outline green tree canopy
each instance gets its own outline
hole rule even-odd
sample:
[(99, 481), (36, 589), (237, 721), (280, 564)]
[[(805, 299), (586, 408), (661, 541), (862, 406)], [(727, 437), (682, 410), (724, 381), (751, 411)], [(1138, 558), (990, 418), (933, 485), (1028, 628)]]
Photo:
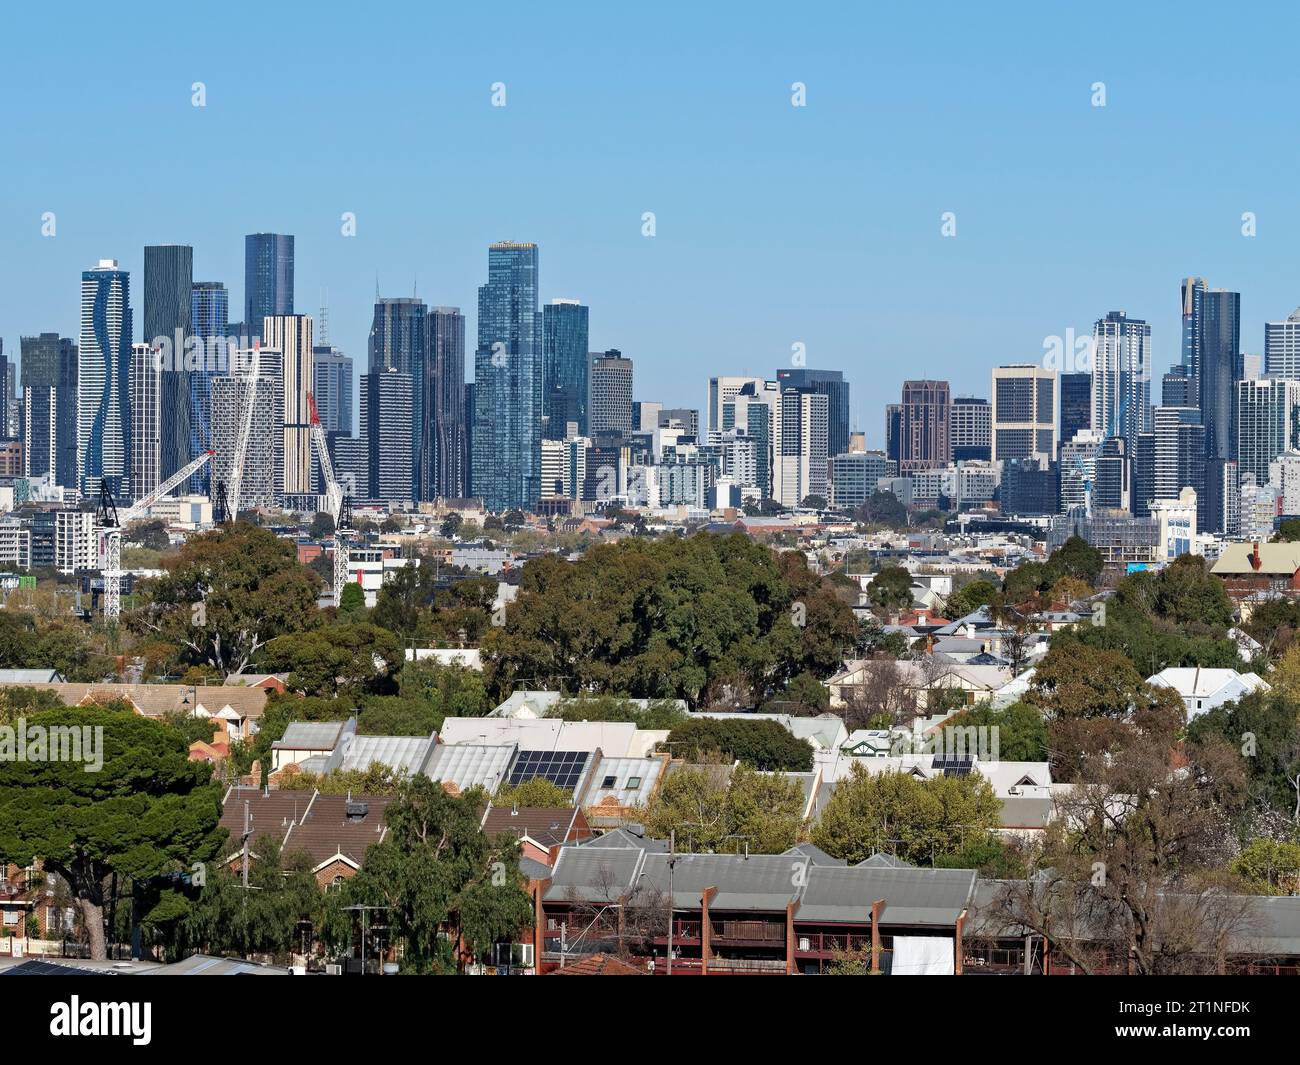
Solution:
[(691, 762), (699, 762), (719, 758), (728, 762), (737, 760), (754, 768), (769, 771), (806, 772), (812, 768), (814, 750), (806, 741), (794, 736), (776, 720), (745, 720), (739, 715), (737, 719), (693, 718), (674, 728), (666, 744), (674, 757)]

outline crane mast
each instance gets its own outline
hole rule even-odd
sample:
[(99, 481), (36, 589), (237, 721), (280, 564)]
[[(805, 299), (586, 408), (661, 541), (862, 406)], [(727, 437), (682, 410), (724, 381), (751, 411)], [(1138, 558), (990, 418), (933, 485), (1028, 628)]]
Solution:
[(347, 519), (343, 490), (336, 478), (328, 452), (326, 439), (313, 394), (309, 393), (308, 398), (310, 421), (310, 439), (320, 467), (325, 508), (335, 523), (333, 565), (333, 598), (335, 606), (341, 605), (342, 592), (348, 581), (349, 553), (344, 525), (350, 524)]

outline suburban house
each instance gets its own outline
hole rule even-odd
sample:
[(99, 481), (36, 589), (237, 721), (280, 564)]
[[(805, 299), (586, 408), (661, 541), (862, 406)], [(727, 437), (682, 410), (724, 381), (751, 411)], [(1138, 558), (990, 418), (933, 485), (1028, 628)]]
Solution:
[(1225, 543), (1210, 572), (1223, 579), (1228, 595), (1235, 600), (1242, 601), (1260, 595), (1296, 597), (1300, 592), (1300, 543), (1274, 543), (1256, 541), (1252, 543)]
[(1235, 701), (1253, 691), (1269, 691), (1271, 686), (1253, 672), (1240, 673), (1229, 668), (1170, 667), (1148, 678), (1147, 684), (1173, 689), (1184, 702), (1189, 720), (1222, 704)]

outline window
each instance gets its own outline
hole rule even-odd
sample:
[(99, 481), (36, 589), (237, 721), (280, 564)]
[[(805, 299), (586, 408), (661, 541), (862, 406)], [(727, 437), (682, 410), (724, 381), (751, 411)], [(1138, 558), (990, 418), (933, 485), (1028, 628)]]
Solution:
[(633, 790), (640, 789), (642, 778), (638, 776), (629, 777), (625, 787), (628, 790)]
[(608, 789), (616, 787), (617, 777), (614, 775), (608, 775), (603, 778), (602, 788)]

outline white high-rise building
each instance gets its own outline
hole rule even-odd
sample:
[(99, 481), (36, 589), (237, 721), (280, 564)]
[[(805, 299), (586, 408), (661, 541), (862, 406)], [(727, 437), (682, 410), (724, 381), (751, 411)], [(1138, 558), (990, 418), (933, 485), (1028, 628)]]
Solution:
[(1265, 333), (1264, 374), (1271, 376), (1292, 379), (1300, 379), (1300, 308), (1296, 308), (1285, 321), (1265, 322)]
[(1269, 464), (1269, 485), (1278, 493), (1281, 503), (1281, 513), (1288, 515), (1300, 515), (1300, 451), (1291, 450), (1281, 454)]
[(720, 376), (710, 378), (708, 389), (708, 402), (707, 406), (708, 430), (720, 430), (727, 427), (723, 424), (722, 409), (725, 403), (735, 398), (747, 384), (751, 384), (755, 391), (761, 391), (766, 384), (763, 378), (740, 376)]
[(1060, 503), (1062, 513), (1076, 506), (1090, 506), (1090, 496), (1095, 477), (1096, 458), (1103, 441), (1103, 435), (1096, 430), (1085, 429), (1077, 431), (1072, 441), (1062, 442), (1060, 456)]
[(1151, 379), (1151, 328), (1145, 321), (1128, 318), (1124, 311), (1112, 311), (1095, 323), (1093, 337), (1093, 383), (1091, 428), (1107, 437), (1122, 436), (1133, 446), (1139, 433), (1151, 431), (1150, 383)]
[(134, 499), (139, 499), (151, 493), (158, 487), (161, 467), (161, 432), (160, 409), (162, 370), (158, 360), (148, 343), (135, 343), (132, 347), (132, 357), (130, 370), (132, 493)]
[(283, 441), (283, 490), (286, 496), (300, 497), (311, 494), (313, 457), (311, 452), (309, 396), (314, 386), (313, 324), (310, 317), (303, 315), (278, 315), (265, 317), (262, 328), (263, 344), (281, 352)]
[[(211, 398), (212, 445), (214, 450), (212, 483), (230, 486), (237, 449), (237, 439), (251, 400), (253, 404), (249, 436), (240, 487), (239, 510), (278, 506), (282, 501), (283, 451), (283, 415), (280, 352), (267, 348), (243, 350), (235, 354), (235, 365), (239, 372), (213, 378)], [(251, 372), (254, 358), (259, 367), (255, 386)]]
[(1268, 483), (1270, 463), (1287, 451), (1300, 450), (1300, 380), (1264, 378), (1258, 380), (1237, 382), (1238, 425), (1237, 442), (1239, 476), (1243, 478), (1246, 473), (1254, 474), (1256, 486)]
[(789, 389), (781, 397), (781, 412), (775, 454), (773, 497), (783, 506), (797, 507), (810, 495), (827, 499), (827, 484), (829, 425), (828, 396)]

